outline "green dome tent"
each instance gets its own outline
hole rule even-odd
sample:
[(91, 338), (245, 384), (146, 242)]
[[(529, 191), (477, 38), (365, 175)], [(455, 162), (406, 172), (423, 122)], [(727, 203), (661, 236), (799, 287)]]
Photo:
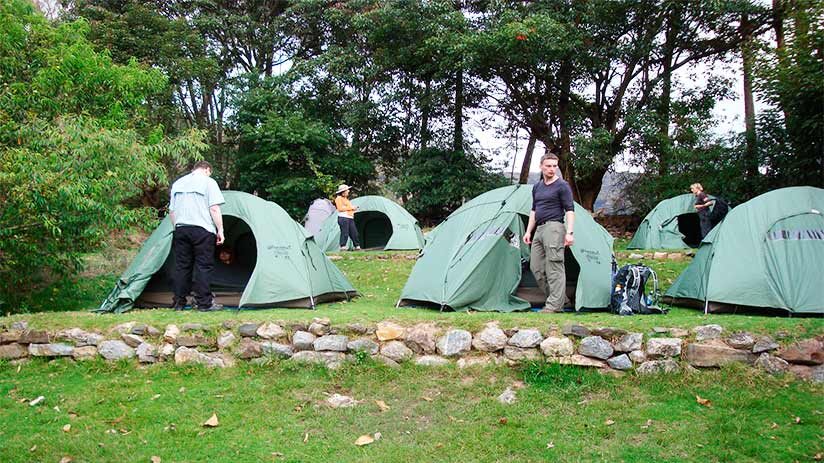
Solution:
[[(325, 256), (305, 229), (276, 204), (243, 192), (225, 191), (224, 195), (226, 202), (222, 207), (226, 245), (233, 249), (234, 259), (229, 265), (216, 261), (211, 285), (217, 303), (244, 308), (285, 307), (315, 307), (315, 303), (350, 298), (356, 291), (339, 269)], [(144, 244), (131, 264), (119, 279), (107, 298), (96, 311), (121, 313), (135, 307), (170, 307), (172, 302), (171, 282), (174, 268), (174, 258), (171, 252), (173, 227), (167, 216)]]
[(698, 246), (701, 241), (701, 230), (697, 212), (694, 207), (695, 201), (695, 196), (691, 194), (683, 194), (660, 202), (646, 215), (626, 249), (684, 249)]
[[(531, 185), (514, 185), (489, 191), (464, 204), (429, 234), (426, 245), (402, 292), (398, 306), (424, 305), (457, 310), (499, 311), (504, 312), (527, 309), (534, 305), (543, 305), (545, 297), (537, 285), (528, 265), (530, 249), (522, 240), (532, 203)], [(610, 299), (613, 239), (605, 229), (599, 225), (585, 209), (576, 203), (575, 244), (566, 250), (567, 293), (578, 311), (583, 308), (598, 309), (607, 307)]]
[[(417, 250), (422, 248), (424, 243), (423, 235), (416, 219), (400, 205), (395, 202), (380, 196), (363, 196), (355, 198), (351, 201), (352, 205), (358, 208), (354, 216), (355, 221), (362, 248), (367, 249), (400, 250)], [(326, 252), (333, 252), (339, 250), (340, 230), (337, 222), (338, 212), (333, 212), (323, 223), (315, 238), (319, 246)]]
[(667, 302), (700, 307), (708, 311), (718, 312), (734, 310), (738, 308), (762, 310), (778, 309), (792, 313), (824, 313), (824, 280), (820, 268), (824, 258), (824, 189), (809, 187), (791, 187), (765, 193), (731, 210), (724, 220), (710, 232), (701, 244), (692, 262), (678, 278), (666, 293)]

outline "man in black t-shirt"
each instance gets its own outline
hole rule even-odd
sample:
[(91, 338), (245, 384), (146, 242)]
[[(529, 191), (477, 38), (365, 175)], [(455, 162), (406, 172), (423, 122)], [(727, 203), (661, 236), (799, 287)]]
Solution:
[(564, 247), (574, 245), (574, 206), (571, 188), (567, 182), (557, 176), (558, 158), (555, 154), (548, 153), (541, 158), (541, 180), (533, 186), (533, 204), (523, 241), (531, 246), (530, 267), (540, 287), (547, 297), (543, 312), (562, 312), (566, 296), (566, 281), (564, 261)]

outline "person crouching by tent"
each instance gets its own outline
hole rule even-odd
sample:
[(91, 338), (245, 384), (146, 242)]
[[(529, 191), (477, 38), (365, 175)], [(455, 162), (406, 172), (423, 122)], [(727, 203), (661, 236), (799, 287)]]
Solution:
[(699, 183), (695, 183), (690, 186), (690, 190), (696, 198), (694, 207), (698, 212), (702, 240), (709, 233), (712, 228), (710, 217), (710, 207), (714, 202), (704, 191), (703, 186)]
[(350, 238), (356, 250), (360, 250), (358, 234), (355, 224), (354, 218), (354, 214), (358, 209), (351, 204), (348, 198), (351, 187), (345, 184), (341, 184), (337, 189), (335, 193), (335, 205), (338, 212), (338, 224), (340, 228), (340, 250), (347, 250), (347, 243)]

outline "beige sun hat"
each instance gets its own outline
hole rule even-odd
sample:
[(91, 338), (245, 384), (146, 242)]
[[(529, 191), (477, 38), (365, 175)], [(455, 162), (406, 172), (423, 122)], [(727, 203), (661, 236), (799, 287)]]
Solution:
[(335, 193), (335, 195), (338, 195), (347, 190), (351, 189), (351, 186), (344, 184), (340, 184)]

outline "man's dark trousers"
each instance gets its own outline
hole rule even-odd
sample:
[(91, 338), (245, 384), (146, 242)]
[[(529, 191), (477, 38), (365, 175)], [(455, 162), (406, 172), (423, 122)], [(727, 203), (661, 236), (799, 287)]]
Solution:
[[(174, 293), (176, 305), (185, 305), (186, 298), (193, 289), (197, 306), (201, 309), (211, 307), (213, 300), (210, 286), (214, 265), (214, 252), (216, 240), (216, 235), (198, 226), (191, 226), (183, 225), (175, 228), (173, 236), (173, 250), (176, 263), (174, 277)], [(192, 282), (193, 267), (198, 267)]]

